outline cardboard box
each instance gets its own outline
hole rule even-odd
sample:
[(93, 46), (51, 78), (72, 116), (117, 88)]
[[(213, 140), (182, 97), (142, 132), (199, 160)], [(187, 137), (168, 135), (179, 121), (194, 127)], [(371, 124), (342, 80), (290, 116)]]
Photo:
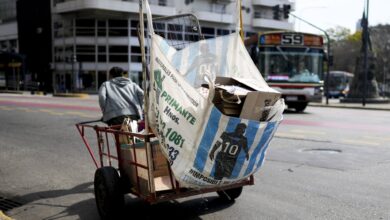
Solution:
[[(281, 96), (280, 92), (277, 91), (269, 87), (265, 88), (262, 88), (255, 84), (252, 80), (248, 79), (224, 77), (217, 77), (215, 81), (216, 87), (215, 96), (213, 101), (216, 107), (223, 113), (230, 116), (240, 117), (240, 118), (263, 121), (267, 120), (268, 113), (270, 109)], [(223, 90), (224, 86), (217, 86), (220, 85), (228, 85), (235, 86), (239, 87), (238, 92), (235, 96), (241, 98), (241, 103), (235, 105), (229, 102), (228, 103), (225, 101), (227, 96), (226, 91), (223, 92), (223, 99), (221, 98), (220, 91)]]
[(281, 94), (279, 93), (273, 93), (265, 92), (256, 91), (252, 92), (248, 92), (244, 105), (240, 114), (240, 118), (242, 118), (261, 121), (265, 121), (267, 120), (270, 109), (281, 96)]
[[(147, 159), (146, 148), (145, 143), (141, 142), (140, 143), (130, 144), (121, 144), (121, 156), (124, 161), (123, 161), (121, 169), (128, 179), (131, 185), (137, 190), (137, 174), (138, 176), (138, 180), (140, 184), (140, 193), (147, 195), (149, 192), (149, 175), (148, 170), (140, 166), (135, 166), (137, 165), (131, 163), (136, 163), (147, 167)], [(152, 162), (151, 164), (153, 172), (154, 177), (155, 189), (157, 191), (164, 190), (172, 188), (170, 179), (169, 174), (169, 166), (168, 162), (165, 157), (161, 151), (158, 141), (153, 141), (155, 142), (151, 142), (152, 156)]]

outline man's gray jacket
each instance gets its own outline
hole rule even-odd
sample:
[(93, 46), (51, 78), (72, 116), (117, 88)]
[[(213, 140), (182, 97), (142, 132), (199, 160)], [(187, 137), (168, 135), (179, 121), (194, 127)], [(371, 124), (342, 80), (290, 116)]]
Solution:
[(143, 119), (143, 111), (142, 113), (143, 104), (144, 92), (138, 85), (127, 78), (121, 77), (117, 77), (103, 83), (99, 89), (99, 104), (103, 114), (103, 121), (106, 122), (111, 119), (119, 116), (126, 115), (135, 115), (142, 119)]

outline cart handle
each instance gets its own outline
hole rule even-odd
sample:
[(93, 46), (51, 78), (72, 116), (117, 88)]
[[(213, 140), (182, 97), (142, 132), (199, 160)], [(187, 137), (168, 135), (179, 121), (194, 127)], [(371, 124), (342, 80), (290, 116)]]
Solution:
[(102, 118), (99, 119), (90, 121), (86, 121), (77, 123), (78, 125), (82, 125), (98, 122), (103, 122)]

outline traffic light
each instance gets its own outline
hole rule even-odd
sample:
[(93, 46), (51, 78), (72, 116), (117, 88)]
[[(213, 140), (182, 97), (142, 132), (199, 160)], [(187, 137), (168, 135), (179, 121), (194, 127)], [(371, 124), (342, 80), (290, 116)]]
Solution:
[(276, 20), (280, 20), (280, 9), (279, 5), (276, 5), (272, 7), (273, 13), (273, 19)]
[(283, 11), (284, 19), (288, 19), (289, 18), (289, 14), (291, 9), (291, 5), (285, 4), (283, 6)]

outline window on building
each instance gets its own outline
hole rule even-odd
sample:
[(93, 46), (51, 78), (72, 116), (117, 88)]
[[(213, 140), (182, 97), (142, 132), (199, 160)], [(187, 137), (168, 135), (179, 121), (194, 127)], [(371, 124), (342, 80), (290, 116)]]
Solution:
[(136, 37), (138, 36), (138, 23), (140, 23), (136, 20), (133, 20), (132, 19), (130, 28), (131, 36)]
[(128, 62), (128, 47), (126, 46), (109, 46), (109, 61), (112, 62)]
[(154, 25), (154, 29), (156, 34), (163, 37), (164, 39), (165, 37), (165, 24), (163, 23), (158, 22), (154, 22), (153, 25)]
[(80, 62), (95, 62), (95, 46), (93, 45), (76, 45), (76, 51), (77, 61)]
[(8, 0), (10, 1), (0, 1), (0, 20), (5, 21), (9, 21), (16, 20), (16, 1)]
[(202, 34), (204, 35), (205, 39), (212, 38), (216, 37), (215, 36), (215, 29), (210, 27), (204, 27), (200, 28), (202, 29)]
[(65, 57), (63, 48), (61, 47), (54, 47), (54, 58), (55, 62), (61, 62), (65, 61)]
[(158, 5), (163, 6), (167, 6), (167, 0), (158, 0)]
[(82, 83), (84, 90), (89, 91), (95, 91), (96, 89), (96, 72), (94, 71), (86, 71), (81, 75), (82, 81)]
[(73, 46), (71, 46), (67, 45), (66, 47), (65, 45), (64, 52), (64, 61), (67, 62), (71, 62), (71, 58), (74, 53), (73, 48)]
[(75, 24), (76, 32), (76, 36), (95, 36), (95, 20), (93, 19), (76, 19)]
[(98, 46), (98, 62), (105, 62), (107, 61), (107, 57), (106, 46)]
[(255, 11), (254, 14), (254, 18), (262, 18), (262, 13), (259, 11)]
[(198, 41), (199, 39), (199, 34), (197, 30), (192, 26), (186, 26), (185, 29), (185, 41)]
[(105, 37), (107, 35), (107, 31), (106, 22), (105, 20), (98, 20), (97, 23), (97, 35), (101, 37)]
[(221, 36), (230, 34), (230, 31), (226, 29), (217, 29), (217, 36)]
[(98, 77), (97, 81), (98, 83), (98, 88), (100, 87), (103, 82), (107, 81), (108, 77), (107, 75), (107, 71), (98, 71), (98, 75), (97, 73)]
[(109, 36), (114, 37), (124, 37), (128, 36), (128, 20), (108, 20)]
[(56, 21), (58, 22), (54, 22), (53, 27), (54, 37), (56, 38), (65, 36), (64, 35), (64, 30), (63, 23), (61, 22)]
[(183, 25), (173, 24), (168, 24), (167, 29), (167, 38), (170, 40), (177, 40), (182, 41), (183, 39)]
[(141, 50), (139, 46), (132, 46), (131, 49), (131, 62), (138, 62), (138, 63), (142, 62)]

